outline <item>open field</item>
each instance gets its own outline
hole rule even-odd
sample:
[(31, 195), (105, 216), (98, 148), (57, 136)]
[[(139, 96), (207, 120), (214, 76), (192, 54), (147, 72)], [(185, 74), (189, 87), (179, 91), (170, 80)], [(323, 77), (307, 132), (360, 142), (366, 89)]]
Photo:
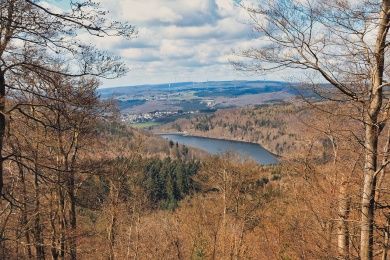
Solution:
[(296, 95), (296, 91), (291, 88), (290, 83), (273, 81), (221, 81), (219, 82), (186, 82), (167, 84), (138, 86), (134, 86), (100, 89), (99, 93), (102, 99), (112, 99), (117, 101), (122, 112), (126, 114), (136, 114), (149, 113), (155, 111), (194, 111), (212, 108), (240, 107), (248, 105), (256, 105), (263, 104), (275, 99), (287, 101)]

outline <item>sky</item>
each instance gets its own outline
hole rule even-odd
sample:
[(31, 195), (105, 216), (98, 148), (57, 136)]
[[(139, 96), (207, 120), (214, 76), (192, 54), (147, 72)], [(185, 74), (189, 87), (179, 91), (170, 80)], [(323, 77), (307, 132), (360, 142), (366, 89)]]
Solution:
[[(109, 16), (114, 19), (128, 21), (137, 28), (138, 34), (136, 38), (129, 40), (118, 38), (104, 38), (94, 39), (94, 43), (99, 47), (123, 58), (130, 70), (127, 75), (118, 79), (103, 81), (103, 87), (126, 86), (133, 85), (191, 81), (234, 80), (243, 79), (281, 79), (276, 75), (263, 76), (236, 71), (228, 61), (238, 59), (232, 52), (251, 47), (261, 46), (261, 40), (252, 29), (248, 22), (249, 20), (244, 10), (237, 4), (237, 0), (98, 0), (103, 8), (109, 11)], [(57, 6), (62, 7), (65, 1), (52, 0)]]

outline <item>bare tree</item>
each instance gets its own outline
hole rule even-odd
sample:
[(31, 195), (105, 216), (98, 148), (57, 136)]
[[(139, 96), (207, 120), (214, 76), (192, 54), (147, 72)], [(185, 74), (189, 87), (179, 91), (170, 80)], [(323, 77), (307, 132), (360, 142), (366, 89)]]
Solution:
[[(106, 13), (95, 3), (91, 1), (70, 1), (70, 11), (56, 12), (44, 5), (39, 1), (21, 0), (6, 0), (0, 2), (0, 151), (0, 193), (4, 195), (3, 186), (3, 162), (7, 155), (4, 155), (5, 133), (9, 111), (14, 108), (7, 109), (7, 99), (11, 93), (22, 92), (43, 96), (47, 93), (38, 92), (22, 78), (26, 75), (34, 75), (39, 76), (51, 73), (76, 77), (86, 75), (94, 75), (108, 78), (120, 76), (126, 71), (125, 66), (116, 58), (97, 50), (93, 47), (77, 40), (77, 35), (83, 31), (97, 37), (112, 36), (123, 36), (129, 38), (135, 33), (134, 28), (127, 23), (115, 22), (110, 21), (105, 18)], [(66, 70), (63, 68), (72, 68)]]
[(388, 79), (388, 67), (387, 52), (389, 44), (387, 39), (390, 17), (390, 0), (374, 1), (351, 1), (347, 0), (337, 1), (333, 0), (327, 1), (319, 0), (297, 1), (291, 0), (281, 1), (260, 0), (256, 6), (245, 6), (251, 18), (252, 24), (267, 43), (264, 47), (245, 50), (241, 52), (241, 56), (254, 62), (240, 62), (234, 63), (241, 69), (267, 72), (288, 68), (308, 70), (313, 72), (314, 81), (327, 84), (315, 84), (313, 89), (321, 98), (351, 106), (345, 115), (342, 111), (324, 111), (337, 116), (342, 116), (354, 119), (360, 126), (361, 132), (355, 132), (356, 138), (361, 144), (365, 152), (364, 165), (364, 182), (362, 186), (361, 203), (361, 230), (360, 253), (361, 259), (372, 259), (374, 242), (375, 199), (377, 176), (388, 165), (388, 160), (378, 162), (382, 155), (378, 146), (384, 146), (380, 140), (389, 118), (389, 104), (385, 89), (389, 86)]
[[(71, 78), (55, 73), (48, 73), (49, 78), (24, 77), (37, 92), (41, 91), (46, 96), (40, 96), (24, 92), (13, 95), (9, 107), (16, 107), (10, 112), (9, 129), (13, 129), (11, 133), (7, 134), (9, 145), (6, 150), (10, 153), (8, 158), (7, 169), (13, 177), (8, 176), (7, 182), (17, 184), (8, 190), (13, 192), (4, 198), (13, 202), (19, 210), (15, 210), (16, 215), (19, 211), (24, 225), (19, 228), (21, 234), (25, 234), (28, 251), (30, 246), (30, 232), (32, 231), (36, 257), (43, 260), (48, 254), (47, 234), (51, 231), (51, 245), (50, 249), (53, 259), (64, 258), (69, 254), (71, 259), (77, 259), (77, 240), (80, 235), (77, 223), (76, 200), (76, 195), (81, 173), (80, 164), (85, 152), (85, 146), (91, 144), (92, 137), (96, 134), (95, 129), (98, 119), (102, 118), (108, 111), (105, 103), (101, 102), (96, 94), (98, 83), (94, 77)], [(13, 229), (12, 223), (7, 226), (7, 232), (3, 239), (9, 239), (14, 236), (9, 231)]]

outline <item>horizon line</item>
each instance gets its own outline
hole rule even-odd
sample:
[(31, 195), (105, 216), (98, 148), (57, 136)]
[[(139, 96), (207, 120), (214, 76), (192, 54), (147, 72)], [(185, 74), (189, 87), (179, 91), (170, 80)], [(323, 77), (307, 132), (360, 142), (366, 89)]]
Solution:
[(157, 83), (143, 84), (129, 85), (113, 86), (103, 87), (105, 86), (99, 87), (97, 88), (101, 90), (104, 89), (112, 89), (130, 87), (152, 86), (165, 85), (173, 84), (188, 83), (195, 83), (199, 84), (200, 83), (219, 82), (266, 82), (285, 83), (291, 83), (293, 82), (274, 80), (212, 80), (208, 81), (181, 81), (171, 82)]

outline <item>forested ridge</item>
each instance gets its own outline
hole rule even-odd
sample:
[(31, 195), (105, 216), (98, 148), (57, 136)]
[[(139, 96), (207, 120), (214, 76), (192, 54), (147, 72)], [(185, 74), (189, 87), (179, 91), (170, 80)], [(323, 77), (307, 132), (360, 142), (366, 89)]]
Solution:
[(220, 138), (258, 143), (275, 154), (287, 156), (293, 151), (298, 150), (301, 145), (299, 138), (299, 128), (304, 125), (299, 123), (299, 114), (304, 113), (300, 107), (289, 104), (267, 105), (243, 108), (221, 109), (214, 113), (191, 117), (190, 119), (179, 119), (174, 122), (157, 127), (154, 131), (171, 132), (178, 131), (200, 136)]

